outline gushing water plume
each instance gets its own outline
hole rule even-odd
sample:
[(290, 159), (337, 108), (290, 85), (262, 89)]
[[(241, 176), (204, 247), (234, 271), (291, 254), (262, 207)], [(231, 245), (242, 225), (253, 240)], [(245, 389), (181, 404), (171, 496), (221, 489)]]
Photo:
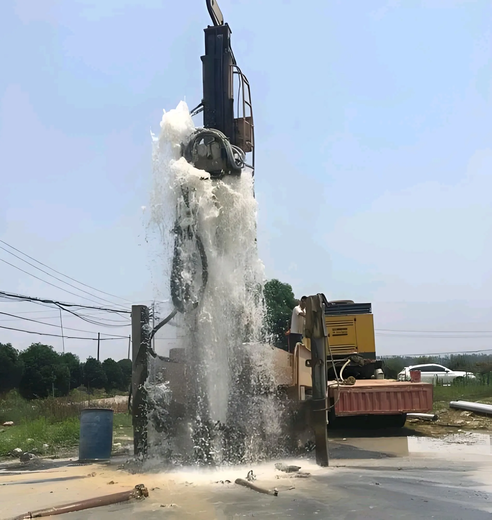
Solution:
[(262, 342), (264, 311), (262, 292), (264, 272), (256, 247), (256, 227), (257, 205), (254, 195), (252, 173), (245, 171), (241, 176), (225, 176), (221, 179), (211, 179), (208, 173), (195, 168), (181, 156), (181, 145), (187, 141), (195, 129), (186, 104), (181, 102), (175, 110), (163, 113), (160, 136), (154, 138), (153, 156), (154, 184), (152, 199), (152, 222), (158, 230), (164, 253), (162, 268), (170, 285), (168, 295), (179, 312), (177, 320), (180, 332), (177, 347), (170, 352), (171, 361), (158, 358), (153, 362), (146, 386), (150, 401), (149, 449), (151, 454), (164, 456), (173, 462), (199, 462), (209, 464), (253, 461), (269, 455), (278, 447), (281, 434), (281, 415), (279, 411), (273, 367), (274, 349)]

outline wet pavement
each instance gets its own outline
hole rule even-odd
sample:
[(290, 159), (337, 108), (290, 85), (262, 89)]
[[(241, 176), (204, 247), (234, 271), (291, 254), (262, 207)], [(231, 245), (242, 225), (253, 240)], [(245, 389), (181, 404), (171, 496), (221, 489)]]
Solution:
[[(227, 468), (210, 471), (192, 469), (163, 472), (156, 462), (143, 474), (133, 474), (119, 468), (122, 460), (114, 460), (108, 465), (75, 465), (66, 461), (32, 461), (29, 465), (11, 464), (0, 467), (0, 519), (8, 519), (31, 510), (131, 489), (136, 484), (144, 483), (151, 493), (148, 499), (72, 513), (62, 516), (74, 520), (98, 519), (105, 520), (115, 519), (122, 520), (138, 517), (147, 520), (193, 518), (201, 519), (278, 518), (320, 519), (324, 518), (377, 520), (396, 519), (490, 519), (492, 515), (492, 473), (489, 469), (492, 461), (491, 434), (484, 432), (458, 433), (439, 438), (406, 435), (404, 429), (401, 434), (382, 437), (374, 432), (352, 436), (342, 432), (330, 441), (330, 468), (320, 468), (315, 465), (311, 454), (303, 458), (283, 461), (298, 466), (312, 475), (307, 479), (294, 478), (275, 470), (274, 461), (253, 466)], [(279, 496), (264, 495), (233, 484), (237, 477), (245, 478), (249, 469), (254, 469), (257, 484), (270, 489), (278, 488)]]

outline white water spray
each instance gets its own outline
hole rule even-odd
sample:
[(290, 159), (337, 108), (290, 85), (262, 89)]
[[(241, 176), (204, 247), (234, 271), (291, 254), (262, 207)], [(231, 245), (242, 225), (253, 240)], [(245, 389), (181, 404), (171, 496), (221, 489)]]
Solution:
[[(207, 172), (196, 169), (181, 156), (181, 147), (195, 129), (186, 104), (181, 102), (176, 109), (164, 113), (159, 137), (154, 137), (153, 157), (154, 183), (152, 198), (152, 222), (158, 229), (164, 252), (163, 259), (164, 279), (170, 280), (174, 287), (166, 296), (175, 299), (177, 290), (181, 299), (178, 322), (181, 331), (177, 346), (182, 349), (185, 368), (178, 392), (186, 394), (176, 427), (166, 427), (175, 412), (172, 403), (177, 390), (162, 377), (158, 361), (154, 361), (146, 387), (150, 402), (149, 447), (151, 453), (164, 455), (174, 461), (198, 461), (207, 463), (246, 462), (268, 456), (274, 447), (278, 447), (281, 434), (279, 406), (275, 395), (276, 387), (273, 368), (273, 348), (261, 343), (264, 313), (262, 290), (264, 271), (256, 248), (256, 227), (257, 203), (254, 197), (252, 173), (212, 180)], [(156, 420), (165, 426), (155, 428)]]

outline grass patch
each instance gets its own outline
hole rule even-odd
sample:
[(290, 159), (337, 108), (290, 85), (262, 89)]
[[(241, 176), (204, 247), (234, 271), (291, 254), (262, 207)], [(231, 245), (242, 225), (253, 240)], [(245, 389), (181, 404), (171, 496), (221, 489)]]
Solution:
[(59, 422), (53, 423), (42, 417), (35, 420), (19, 424), (14, 426), (2, 428), (0, 435), (0, 456), (8, 456), (14, 449), (19, 448), (24, 451), (34, 452), (40, 454), (48, 454), (55, 455), (62, 450), (78, 445), (79, 437), (80, 422), (78, 418), (72, 417)]
[[(15, 448), (41, 455), (57, 455), (78, 446), (80, 431), (80, 411), (89, 404), (80, 400), (88, 396), (80, 393), (63, 398), (51, 398), (28, 401), (19, 396), (17, 392), (11, 392), (0, 399), (0, 457), (8, 456)], [(114, 440), (120, 435), (125, 440), (132, 437), (132, 417), (127, 413), (113, 413)], [(126, 402), (113, 405), (115, 412), (126, 408)], [(14, 421), (14, 426), (1, 426), (6, 421)]]
[(122, 427), (123, 428), (132, 428), (132, 418), (130, 414), (128, 413), (115, 413), (114, 416), (113, 421), (113, 425), (114, 429)]
[(449, 386), (437, 385), (434, 388), (434, 403), (444, 404), (448, 406), (450, 401), (464, 400), (467, 401), (477, 401), (490, 400), (492, 397), (492, 384), (491, 386), (472, 381), (465, 381), (460, 383), (455, 383)]

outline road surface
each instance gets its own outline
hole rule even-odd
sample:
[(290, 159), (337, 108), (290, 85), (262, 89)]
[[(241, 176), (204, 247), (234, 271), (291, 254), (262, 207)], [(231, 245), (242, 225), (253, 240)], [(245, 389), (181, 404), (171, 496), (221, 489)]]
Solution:
[[(491, 435), (487, 433), (459, 433), (440, 439), (413, 436), (336, 438), (330, 441), (331, 466), (325, 469), (316, 467), (311, 454), (301, 459), (283, 461), (291, 464), (295, 463), (311, 474), (308, 479), (286, 478), (284, 474), (275, 470), (273, 461), (257, 465), (205, 471), (196, 469), (165, 470), (157, 460), (149, 464), (145, 473), (132, 474), (128, 469), (121, 469), (122, 460), (114, 460), (108, 465), (76, 465), (67, 461), (33, 461), (29, 467), (11, 463), (0, 468), (0, 519), (9, 519), (28, 511), (130, 489), (137, 484), (144, 483), (150, 492), (149, 499), (62, 515), (70, 520), (124, 520), (138, 517), (144, 520), (194, 518), (204, 520), (252, 518), (261, 519), (324, 519), (331, 518), (351, 520), (436, 519), (490, 520), (492, 516), (492, 473), (489, 469), (492, 461)], [(279, 496), (263, 495), (234, 484), (236, 477), (245, 478), (249, 469), (253, 469), (259, 485), (278, 489)]]

